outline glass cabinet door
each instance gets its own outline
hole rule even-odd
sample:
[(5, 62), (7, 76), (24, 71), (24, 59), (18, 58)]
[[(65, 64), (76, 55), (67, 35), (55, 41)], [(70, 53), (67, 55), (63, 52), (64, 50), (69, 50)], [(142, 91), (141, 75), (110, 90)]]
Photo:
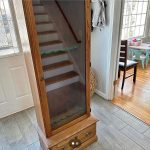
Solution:
[(74, 0), (58, 0), (56, 1), (46, 0), (46, 2), (40, 3), (34, 7), (34, 11), (36, 15), (36, 23), (37, 31), (39, 39), (41, 56), (45, 82), (48, 102), (49, 106), (49, 111), (51, 123), (51, 126), (53, 130), (58, 128), (86, 114), (87, 109), (86, 106), (86, 61), (85, 22), (85, 1), (81, 0), (80, 1)]

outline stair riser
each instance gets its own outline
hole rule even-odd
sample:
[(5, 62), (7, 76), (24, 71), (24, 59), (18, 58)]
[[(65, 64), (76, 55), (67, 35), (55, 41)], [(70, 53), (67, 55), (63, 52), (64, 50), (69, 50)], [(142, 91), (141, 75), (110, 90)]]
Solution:
[(49, 20), (48, 15), (36, 15), (35, 18), (36, 18), (36, 22), (48, 22)]
[(67, 66), (66, 66), (56, 69), (49, 71), (44, 72), (44, 79), (45, 79), (56, 76), (57, 75), (63, 74), (68, 72), (73, 71), (73, 65), (69, 65)]
[(45, 42), (57, 40), (59, 40), (59, 36), (58, 33), (52, 33), (50, 34), (38, 35), (38, 36), (40, 43)]
[(69, 59), (67, 54), (65, 54), (61, 55), (52, 57), (44, 58), (43, 57), (42, 62), (43, 66), (50, 64), (56, 63), (59, 62), (64, 61)]
[(37, 13), (41, 13), (45, 12), (44, 6), (34, 6), (34, 12)]
[(52, 84), (46, 86), (46, 91), (48, 92), (59, 88), (63, 87), (67, 85), (70, 85), (71, 84), (79, 81), (79, 76), (78, 76), (71, 78), (63, 81)]
[(44, 46), (40, 47), (41, 52), (46, 52), (51, 51), (49, 52), (54, 52), (58, 51), (58, 50), (63, 48), (63, 44), (56, 44), (52, 45)]
[(48, 23), (50, 24), (40, 24), (35, 27), (37, 27), (37, 31), (40, 32), (49, 31), (54, 30), (54, 27), (52, 23)]

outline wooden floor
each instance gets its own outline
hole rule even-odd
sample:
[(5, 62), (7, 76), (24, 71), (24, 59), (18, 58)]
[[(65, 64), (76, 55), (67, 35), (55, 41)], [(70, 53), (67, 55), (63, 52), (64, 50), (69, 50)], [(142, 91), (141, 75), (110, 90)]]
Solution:
[[(113, 101), (113, 103), (139, 118), (143, 121), (149, 125), (150, 125), (150, 62), (148, 66), (148, 67), (143, 70), (140, 64), (139, 64), (137, 72), (137, 80), (135, 86), (133, 83), (133, 77), (126, 79), (125, 84), (123, 91), (121, 91), (122, 78), (120, 78), (119, 84), (116, 90), (116, 96)], [(129, 74), (133, 71), (129, 71), (128, 74)]]
[[(128, 113), (124, 111), (110, 102), (104, 100), (95, 94), (92, 100), (92, 113), (96, 118), (100, 120), (97, 124), (97, 129), (98, 141), (89, 147), (87, 150), (150, 150), (150, 127)], [(37, 125), (36, 120), (34, 108), (32, 108), (27, 110), (5, 118), (0, 120), (0, 150), (41, 150), (35, 126)]]

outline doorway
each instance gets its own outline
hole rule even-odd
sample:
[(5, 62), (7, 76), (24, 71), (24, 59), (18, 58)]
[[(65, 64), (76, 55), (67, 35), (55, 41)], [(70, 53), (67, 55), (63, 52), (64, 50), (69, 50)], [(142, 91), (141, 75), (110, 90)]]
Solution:
[[(144, 122), (150, 125), (150, 77), (149, 79), (150, 71), (150, 63), (149, 59), (150, 47), (149, 28), (150, 26), (149, 5), (149, 0), (143, 0), (145, 1), (137, 0), (124, 0), (123, 9), (121, 16), (122, 16), (121, 23), (121, 27), (120, 32), (121, 30), (120, 44), (122, 39), (123, 40), (127, 40), (128, 42), (127, 57), (128, 60), (132, 60), (133, 61), (138, 62), (137, 69), (137, 73), (136, 82), (134, 85), (133, 81), (133, 77), (132, 77), (125, 79), (125, 81), (123, 89), (121, 89), (123, 76), (122, 72), (119, 79), (118, 77), (118, 84), (115, 86), (113, 103), (140, 119)], [(118, 62), (116, 72), (116, 76), (118, 76), (118, 70), (120, 53), (120, 49), (119, 47), (118, 58)], [(126, 72), (126, 76), (130, 76), (133, 72), (135, 70), (131, 69)]]

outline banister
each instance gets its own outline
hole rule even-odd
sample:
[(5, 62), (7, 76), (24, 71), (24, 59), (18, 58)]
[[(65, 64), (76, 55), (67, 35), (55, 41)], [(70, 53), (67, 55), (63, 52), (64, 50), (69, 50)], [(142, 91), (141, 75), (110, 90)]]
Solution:
[(76, 40), (77, 43), (81, 43), (81, 40), (79, 40), (72, 27), (64, 12), (59, 3), (57, 0), (55, 0), (56, 3), (63, 16), (65, 20), (68, 25), (68, 26), (71, 31), (73, 35), (75, 40)]

